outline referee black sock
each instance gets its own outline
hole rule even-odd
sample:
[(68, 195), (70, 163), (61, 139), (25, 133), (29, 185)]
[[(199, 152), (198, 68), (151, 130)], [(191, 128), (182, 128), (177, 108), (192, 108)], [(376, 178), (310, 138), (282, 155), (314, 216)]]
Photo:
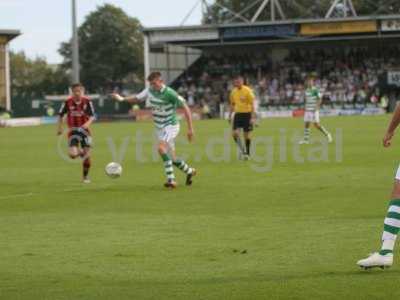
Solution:
[(243, 147), (242, 140), (241, 141), (240, 137), (236, 137), (235, 135), (234, 139), (241, 153), (244, 154), (245, 152), (244, 145)]
[(251, 145), (251, 139), (246, 139), (246, 151), (247, 155), (250, 155)]

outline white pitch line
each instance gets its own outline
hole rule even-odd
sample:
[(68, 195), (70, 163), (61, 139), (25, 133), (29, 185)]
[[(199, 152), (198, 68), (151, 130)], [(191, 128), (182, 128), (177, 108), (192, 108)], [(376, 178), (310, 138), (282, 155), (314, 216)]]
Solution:
[(61, 191), (63, 192), (68, 193), (71, 192), (80, 191), (83, 189), (65, 189), (63, 190)]
[(103, 187), (91, 189), (76, 188), (72, 189), (65, 189), (61, 191), (63, 192), (65, 192), (69, 193), (67, 192), (88, 191), (94, 191), (102, 189), (108, 188), (112, 185), (108, 185)]
[(34, 195), (34, 193), (26, 193), (24, 194), (19, 194), (4, 196), (0, 196), (0, 199), (9, 199), (14, 198), (25, 197), (29, 197)]
[[(5, 200), (15, 198), (25, 197), (29, 197), (37, 195), (39, 195), (39, 193), (34, 193), (30, 192), (30, 193), (21, 194), (17, 194), (4, 196), (0, 196), (0, 200)], [(81, 188), (78, 188), (74, 189), (68, 189), (62, 190), (62, 192), (67, 193), (81, 191), (94, 191), (98, 189), (95, 189), (85, 190)], [(107, 186), (105, 186), (105, 188), (107, 188), (111, 186), (109, 185)], [(104, 189), (104, 186), (103, 188), (101, 189)]]

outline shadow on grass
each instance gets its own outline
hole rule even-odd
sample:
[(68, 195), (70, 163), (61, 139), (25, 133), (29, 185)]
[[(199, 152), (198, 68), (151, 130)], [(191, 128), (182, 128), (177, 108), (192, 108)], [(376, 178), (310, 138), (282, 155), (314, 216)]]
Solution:
[(346, 279), (347, 277), (368, 278), (372, 276), (376, 276), (388, 278), (389, 277), (394, 277), (398, 278), (400, 274), (400, 270), (371, 270), (367, 271), (361, 270), (354, 270), (356, 271), (330, 272), (324, 272), (308, 274), (281, 275), (265, 274), (256, 274), (247, 276), (227, 277), (214, 277), (205, 279), (191, 280), (191, 279), (179, 281), (159, 281), (155, 280), (147, 281), (148, 280), (143, 281), (139, 280), (138, 283), (149, 283), (163, 285), (178, 284), (176, 283), (187, 284), (200, 284), (198, 285), (221, 284), (246, 283), (257, 283), (268, 282), (273, 283), (286, 282), (300, 280), (326, 280), (342, 278)]

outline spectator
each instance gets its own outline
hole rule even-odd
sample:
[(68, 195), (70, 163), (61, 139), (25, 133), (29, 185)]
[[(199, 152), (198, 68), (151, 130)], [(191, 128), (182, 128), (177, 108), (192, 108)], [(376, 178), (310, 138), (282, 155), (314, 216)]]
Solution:
[(258, 52), (254, 55), (248, 54), (228, 54), (222, 53), (215, 55), (206, 54), (175, 82), (179, 92), (188, 99), (189, 104), (202, 106), (202, 98), (210, 107), (210, 111), (218, 111), (217, 101), (213, 100), (213, 95), (217, 94), (226, 96), (231, 89), (230, 78), (235, 74), (244, 74), (249, 85), (253, 86), (260, 100), (260, 105), (299, 105), (304, 102), (304, 81), (307, 75), (312, 75), (316, 78), (315, 82), (322, 92), (324, 101), (333, 105), (349, 105), (373, 103), (377, 105), (381, 100), (378, 88), (378, 77), (389, 68), (400, 67), (400, 60), (396, 54), (400, 51), (400, 46), (387, 45), (385, 48), (373, 49), (363, 46), (357, 46), (344, 48), (338, 47), (332, 48), (318, 49), (307, 47), (289, 50), (287, 56), (280, 61), (274, 61), (266, 54)]

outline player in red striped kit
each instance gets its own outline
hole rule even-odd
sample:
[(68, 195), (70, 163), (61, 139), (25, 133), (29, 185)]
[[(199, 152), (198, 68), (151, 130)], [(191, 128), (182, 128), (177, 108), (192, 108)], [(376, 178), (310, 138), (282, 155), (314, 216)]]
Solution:
[(60, 135), (63, 133), (63, 124), (64, 116), (67, 115), (68, 134), (69, 156), (73, 159), (82, 158), (83, 162), (83, 183), (90, 183), (90, 180), (88, 176), (91, 165), (90, 152), (92, 141), (91, 133), (89, 128), (95, 119), (93, 104), (88, 97), (83, 96), (83, 86), (80, 84), (74, 84), (71, 86), (72, 92), (72, 96), (67, 99), (63, 104), (59, 112), (59, 117), (57, 134)]

